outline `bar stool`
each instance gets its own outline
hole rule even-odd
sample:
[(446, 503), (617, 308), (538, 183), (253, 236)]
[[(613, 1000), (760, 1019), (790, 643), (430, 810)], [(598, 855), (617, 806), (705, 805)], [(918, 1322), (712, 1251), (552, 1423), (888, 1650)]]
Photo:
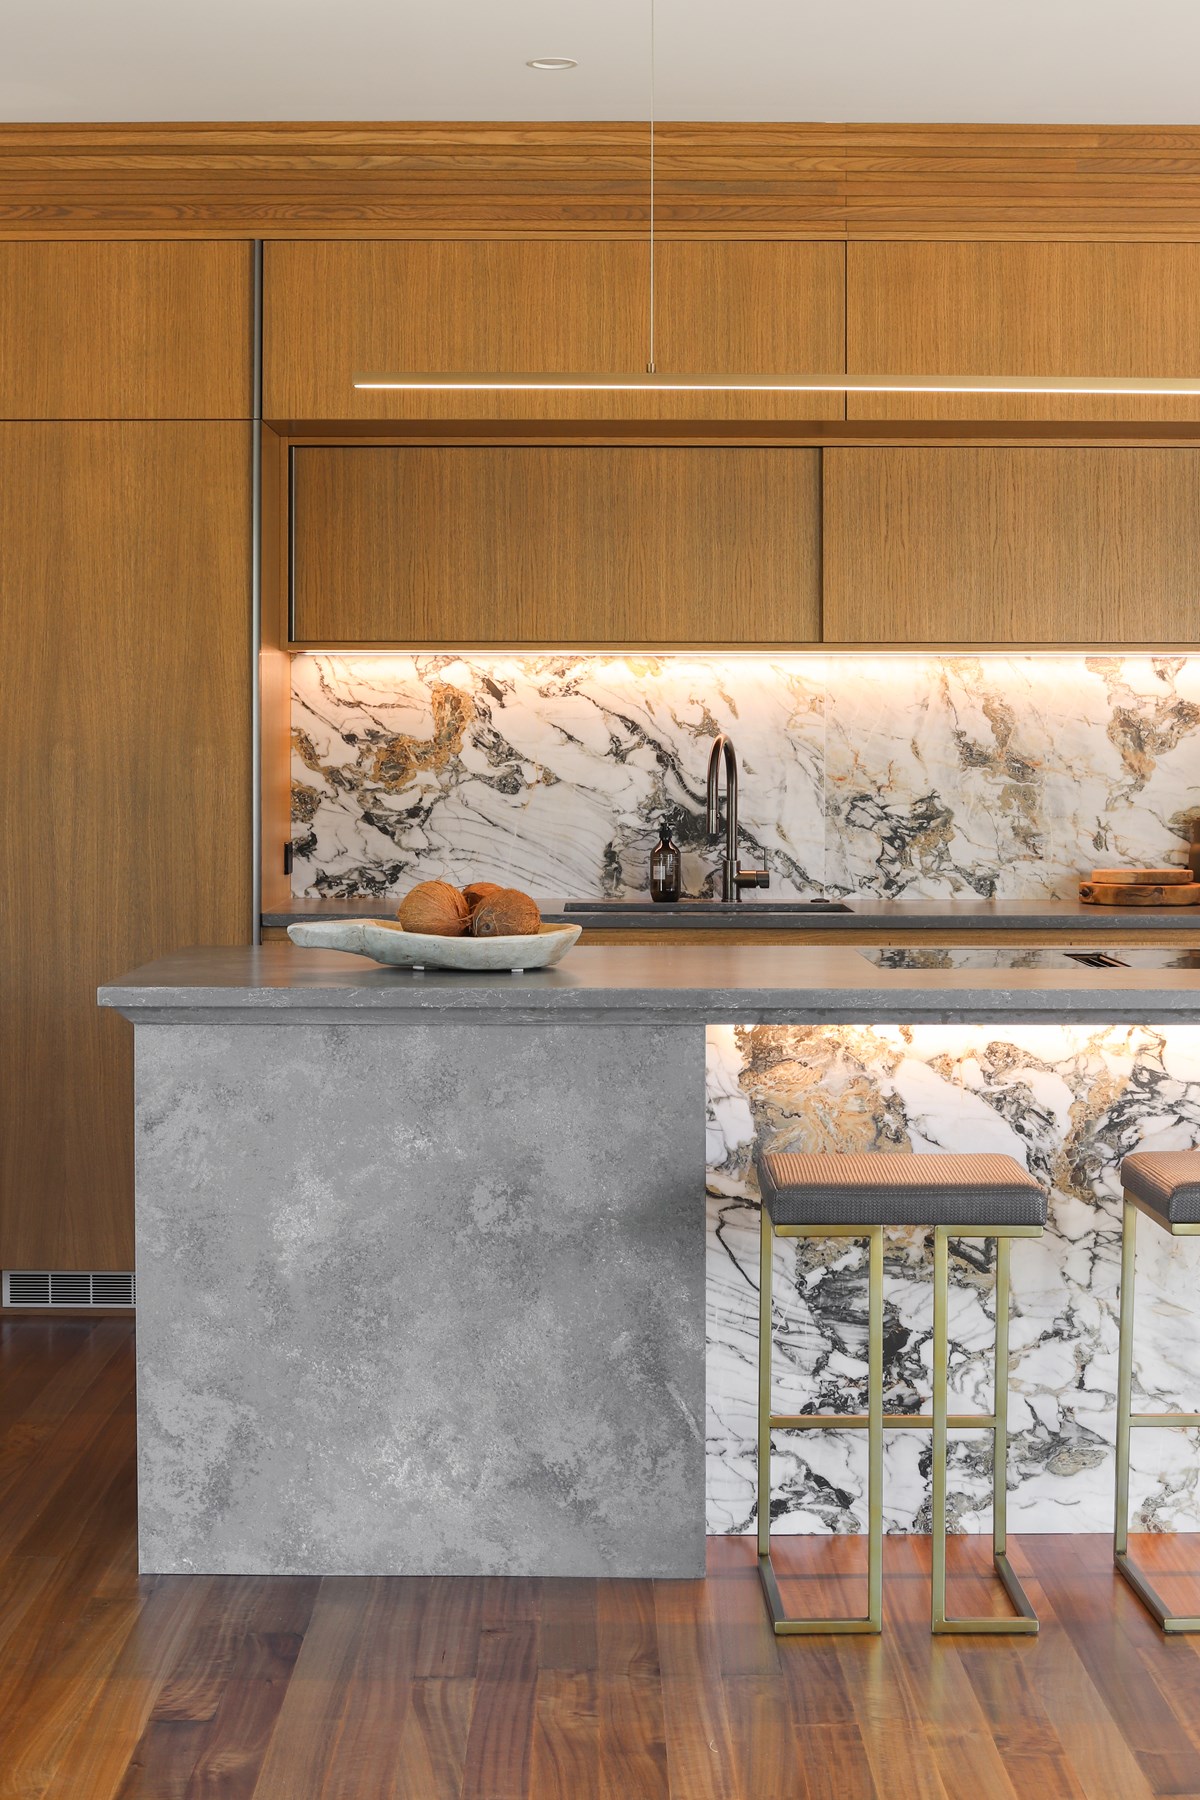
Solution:
[(1200, 1413), (1131, 1413), (1137, 1216), (1140, 1211), (1173, 1236), (1200, 1235), (1200, 1152), (1139, 1152), (1124, 1158), (1120, 1171), (1124, 1195), (1121, 1267), (1117, 1426), (1117, 1452), (1114, 1565), (1166, 1633), (1175, 1634), (1200, 1631), (1200, 1617), (1169, 1614), (1159, 1594), (1128, 1558), (1128, 1519), (1131, 1428), (1200, 1427)]
[[(883, 1443), (886, 1429), (931, 1429), (933, 1445), (933, 1516), (931, 1620), (933, 1633), (1037, 1633), (1038, 1620), (1006, 1555), (1007, 1400), (1010, 1251), (1012, 1238), (1041, 1236), (1047, 1201), (1041, 1186), (1012, 1158), (997, 1154), (768, 1154), (757, 1159), (761, 1196), (758, 1448), (758, 1565), (776, 1635), (880, 1632), (882, 1615)], [(865, 1616), (849, 1618), (796, 1617), (785, 1611), (770, 1556), (770, 1466), (772, 1430), (865, 1429), (868, 1439), (868, 1604)], [(772, 1257), (774, 1237), (859, 1238), (869, 1242), (868, 1414), (864, 1415), (775, 1414), (771, 1411)], [(932, 1226), (934, 1233), (933, 1399), (931, 1416), (883, 1413), (883, 1234), (886, 1226)], [(987, 1429), (993, 1433), (993, 1557), (995, 1570), (1017, 1612), (1013, 1617), (951, 1618), (946, 1613), (946, 1506), (948, 1430)], [(948, 1242), (961, 1236), (997, 1239), (995, 1352), (993, 1413), (986, 1415), (948, 1415)]]

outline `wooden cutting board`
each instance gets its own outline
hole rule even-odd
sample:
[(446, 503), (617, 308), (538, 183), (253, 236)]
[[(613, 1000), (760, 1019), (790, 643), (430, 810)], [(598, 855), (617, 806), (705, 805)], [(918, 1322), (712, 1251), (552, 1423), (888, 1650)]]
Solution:
[(1089, 879), (1093, 885), (1184, 885), (1192, 882), (1194, 878), (1190, 870), (1185, 867), (1155, 868), (1092, 869)]
[(1141, 885), (1130, 883), (1099, 883), (1081, 880), (1079, 886), (1079, 899), (1086, 904), (1120, 907), (1180, 907), (1200, 904), (1200, 883), (1193, 882), (1150, 885)]

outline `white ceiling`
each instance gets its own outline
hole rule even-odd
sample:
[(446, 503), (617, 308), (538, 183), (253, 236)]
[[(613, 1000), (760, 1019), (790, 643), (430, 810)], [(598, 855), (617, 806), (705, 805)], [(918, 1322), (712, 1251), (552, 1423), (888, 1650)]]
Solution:
[[(8, 121), (538, 119), (631, 119), (647, 115), (649, 0), (260, 0), (2, 0), (0, 7), (0, 119)], [(1200, 122), (1200, 0), (821, 0), (657, 0), (657, 113), (664, 119), (1186, 124)], [(575, 56), (577, 70), (537, 74), (524, 61), (537, 54)]]

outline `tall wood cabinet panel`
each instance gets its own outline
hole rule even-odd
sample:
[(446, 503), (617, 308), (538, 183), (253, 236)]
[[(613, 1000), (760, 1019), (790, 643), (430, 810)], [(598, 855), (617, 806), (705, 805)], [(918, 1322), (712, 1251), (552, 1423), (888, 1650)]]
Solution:
[(252, 411), (252, 247), (247, 242), (71, 242), (0, 242), (0, 419), (94, 419), (249, 418)]
[(819, 636), (819, 452), (787, 449), (524, 447), (298, 448), (293, 451), (293, 624), (296, 643), (434, 646), (744, 646), (812, 641)]
[(0, 1013), (0, 1264), (6, 1267), (132, 1268), (132, 1035), (126, 1023), (95, 1006), (96, 986), (143, 961), (187, 944), (248, 942), (251, 904), (249, 595), (250, 445), (245, 424), (231, 423), (0, 424), (0, 688), (8, 754), (0, 798)]
[[(423, 370), (641, 373), (649, 355), (649, 259), (644, 242), (491, 241), (277, 242), (264, 247), (264, 414), (274, 421), (422, 418), (572, 418), (841, 417), (842, 396), (412, 393), (355, 390), (356, 373)], [(771, 372), (783, 368), (844, 367), (844, 246), (838, 243), (752, 242), (661, 243), (658, 250), (656, 363), (661, 374), (701, 370)]]
[(1200, 607), (1200, 449), (1076, 448), (840, 448), (823, 452), (824, 631), (829, 642), (1049, 644), (1180, 644), (1195, 640)]
[[(1195, 376), (1200, 352), (1200, 243), (1036, 243), (858, 242), (847, 248), (847, 366), (850, 373), (1156, 376)], [(883, 394), (857, 393), (849, 396), (849, 417), (905, 419), (1200, 419), (1200, 402), (1190, 398), (1150, 397)]]

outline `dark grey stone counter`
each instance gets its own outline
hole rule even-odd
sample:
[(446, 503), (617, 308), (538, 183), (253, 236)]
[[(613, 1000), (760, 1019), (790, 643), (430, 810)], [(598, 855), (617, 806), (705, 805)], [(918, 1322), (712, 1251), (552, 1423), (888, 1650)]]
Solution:
[[(1177, 930), (1200, 933), (1200, 907), (1112, 908), (1085, 905), (1076, 900), (1016, 900), (894, 901), (852, 897), (848, 913), (817, 911), (784, 915), (753, 899), (745, 899), (735, 912), (708, 910), (701, 904), (662, 905), (645, 914), (619, 915), (605, 909), (565, 911), (566, 901), (558, 898), (539, 901), (545, 921), (578, 923), (588, 929), (657, 929), (686, 932), (709, 930), (814, 930), (878, 934), (882, 931), (958, 932), (1012, 930), (1093, 935), (1116, 932)], [(391, 917), (397, 912), (395, 898), (365, 897), (354, 899), (295, 899), (286, 907), (263, 912), (262, 926), (277, 929), (301, 921)]]
[(850, 948), (683, 944), (576, 947), (557, 969), (519, 974), (421, 973), (382, 967), (360, 956), (281, 945), (183, 950), (101, 988), (99, 1002), (140, 1023), (211, 1022), (268, 1025), (335, 1024), (516, 1024), (897, 1023), (974, 1021), (1143, 1023), (1200, 1020), (1200, 972), (1177, 969), (893, 969), (877, 967)]

